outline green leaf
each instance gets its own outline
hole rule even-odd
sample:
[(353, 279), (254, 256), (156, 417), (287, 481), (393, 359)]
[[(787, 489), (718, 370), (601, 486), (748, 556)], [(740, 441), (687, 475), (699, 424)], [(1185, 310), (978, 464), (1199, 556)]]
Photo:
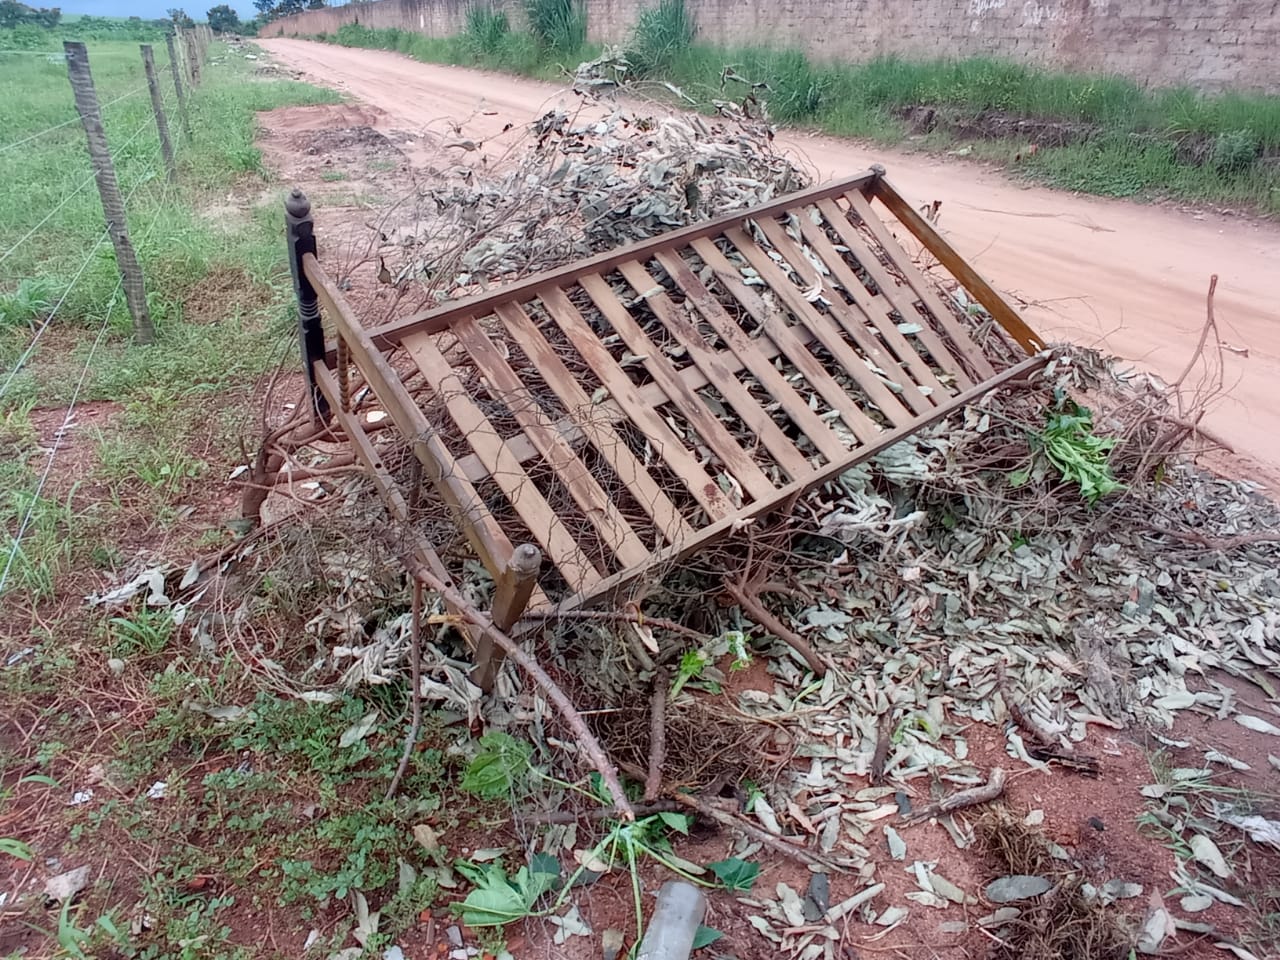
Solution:
[(468, 767), (461, 784), (462, 788), (479, 796), (491, 799), (508, 797), (522, 784), (530, 766), (533, 747), (529, 744), (518, 740), (503, 732), (491, 732), (480, 738), (481, 750)]
[(561, 868), (558, 860), (544, 853), (533, 856), (531, 866), (522, 866), (514, 877), (509, 877), (499, 864), (478, 865), (467, 861), (456, 861), (455, 868), (476, 887), (461, 903), (454, 903), (453, 909), (469, 927), (501, 926), (534, 914), (534, 905), (544, 894), (554, 889), (560, 880)]
[(461, 904), (454, 904), (455, 911), (466, 925), (471, 927), (500, 926), (522, 919), (530, 914), (522, 894), (509, 885), (480, 888), (472, 891)]
[(0, 838), (0, 854), (6, 854), (15, 858), (27, 861), (33, 860), (33, 852), (27, 844), (14, 838)]
[(46, 775), (40, 775), (37, 774), (25, 776), (18, 781), (18, 785), (30, 783), (35, 783), (57, 788), (61, 785), (54, 779)]
[(708, 864), (707, 866), (727, 890), (747, 891), (751, 889), (760, 873), (760, 868), (758, 864), (748, 862), (736, 857)]
[(692, 945), (693, 951), (710, 945), (721, 939), (724, 935), (721, 931), (701, 924), (697, 929), (695, 933)]
[(683, 835), (688, 835), (691, 823), (691, 819), (688, 815), (667, 811), (662, 811), (658, 815), (667, 827), (676, 831)]

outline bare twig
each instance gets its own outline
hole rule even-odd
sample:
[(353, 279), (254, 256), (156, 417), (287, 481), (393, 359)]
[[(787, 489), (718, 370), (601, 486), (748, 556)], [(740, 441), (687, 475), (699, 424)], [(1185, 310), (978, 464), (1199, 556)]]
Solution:
[(996, 767), (991, 772), (987, 783), (967, 790), (957, 792), (937, 802), (916, 810), (905, 816), (903, 821), (913, 823), (930, 819), (962, 809), (992, 801), (1004, 792), (1006, 776), (1002, 768)]
[(1280, 531), (1259, 531), (1221, 538), (1210, 537), (1191, 530), (1177, 530), (1163, 527), (1145, 520), (1137, 520), (1141, 525), (1159, 534), (1192, 543), (1217, 552), (1225, 552), (1241, 547), (1261, 543), (1280, 542)]
[(828, 667), (805, 640), (784, 624), (761, 603), (758, 598), (745, 589), (739, 583), (726, 582), (725, 589), (752, 619), (761, 626), (780, 639), (799, 654), (819, 678), (825, 676)]
[(875, 787), (883, 784), (886, 764), (891, 740), (893, 708), (887, 708), (880, 716), (877, 727), (877, 740), (869, 772), (869, 782)]
[[(616, 818), (616, 810), (609, 808), (595, 808), (581, 811), (561, 810), (548, 812), (542, 811), (519, 812), (519, 821), (535, 824), (545, 824), (550, 825), (576, 823), (580, 821), (598, 821)], [(673, 801), (659, 800), (633, 805), (633, 811), (639, 817), (668, 812), (678, 812), (686, 808)]]
[(1035, 716), (1024, 710), (1013, 693), (1007, 677), (1005, 663), (1001, 660), (997, 664), (997, 685), (1011, 718), (1028, 740), (1028, 752), (1031, 757), (1042, 762), (1057, 762), (1091, 777), (1097, 777), (1101, 774), (1098, 762), (1095, 758), (1077, 752), (1074, 745), (1055, 735), (1041, 724)]
[(531, 611), (522, 615), (521, 621), (545, 621), (578, 620), (633, 623), (637, 625), (665, 630), (685, 636), (702, 643), (707, 641), (706, 635), (673, 620), (648, 616), (642, 613), (623, 610), (571, 610), (567, 611)]
[(412, 598), (411, 631), (409, 652), (412, 684), (410, 698), (412, 710), (412, 719), (410, 729), (406, 736), (404, 749), (399, 765), (384, 799), (389, 800), (393, 798), (406, 771), (419, 734), (421, 723), (421, 702), (420, 679), (421, 662), (420, 647), (423, 590), (422, 583), (415, 578), (412, 585)]
[(644, 799), (647, 803), (655, 801), (661, 793), (663, 765), (665, 761), (666, 747), (666, 737), (665, 712), (668, 678), (665, 670), (659, 669), (654, 673), (651, 712), (650, 745), (649, 764), (645, 784)]
[(807, 866), (818, 866), (830, 869), (839, 869), (838, 864), (824, 857), (797, 846), (771, 834), (699, 797), (686, 794), (674, 794), (673, 799), (684, 806), (695, 810), (731, 829), (739, 831), (751, 839), (788, 858)]

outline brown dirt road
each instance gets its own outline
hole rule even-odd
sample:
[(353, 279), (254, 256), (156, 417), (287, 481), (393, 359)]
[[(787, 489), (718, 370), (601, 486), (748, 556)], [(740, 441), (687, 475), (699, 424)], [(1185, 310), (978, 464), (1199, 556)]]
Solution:
[[(1218, 273), (1216, 311), (1222, 338), (1243, 353), (1225, 353), (1226, 381), (1231, 391), (1206, 418), (1207, 426), (1235, 448), (1237, 455), (1220, 466), (1280, 491), (1280, 226), (1238, 217), (1081, 196), (1021, 184), (974, 164), (787, 130), (779, 141), (807, 157), (822, 179), (858, 172), (876, 161), (886, 165), (890, 177), (913, 203), (942, 200), (941, 228), (955, 246), (1005, 293), (1026, 303), (1025, 317), (1045, 337), (1099, 345), (1173, 380), (1181, 373), (1203, 329), (1208, 276)], [(396, 54), (284, 39), (257, 41), (274, 57), (313, 80), (382, 109), (391, 128), (445, 132), (444, 121), (466, 122), (467, 135), (496, 143), (505, 124), (521, 126), (561, 100), (571, 104), (576, 98), (562, 86), (462, 68), (424, 64)]]

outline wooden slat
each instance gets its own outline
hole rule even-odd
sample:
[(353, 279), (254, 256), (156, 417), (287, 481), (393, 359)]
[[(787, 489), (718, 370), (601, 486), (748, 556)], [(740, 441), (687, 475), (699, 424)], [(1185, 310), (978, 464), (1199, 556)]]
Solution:
[(910, 422), (912, 414), (884, 383), (870, 371), (863, 360), (821, 315), (777, 265), (741, 228), (731, 228), (726, 235), (775, 293), (784, 300), (792, 313), (815, 337), (895, 428)]
[(600, 577), (600, 572), (582, 551), (557, 514), (504, 443), (501, 436), (470, 397), (460, 377), (436, 346), (432, 335), (422, 334), (407, 338), (401, 343), (420, 368), (470, 446), (512, 505), (528, 529), (543, 547), (574, 590), (583, 590)]
[(908, 285), (929, 310), (951, 339), (955, 350), (976, 374), (979, 379), (986, 379), (994, 375), (994, 369), (983, 353), (939, 296), (933, 285), (921, 273), (911, 258), (898, 243), (887, 226), (873, 211), (866, 196), (858, 189), (845, 194), (852, 209), (861, 218), (877, 241), (896, 265)]
[(624, 567), (642, 563), (648, 558), (649, 552), (613, 503), (559, 432), (547, 419), (538, 402), (473, 318), (454, 323), (452, 331), (469, 354), (493, 390), (521, 426), (525, 434), (565, 486), (606, 545)]
[(890, 183), (881, 177), (868, 182), (872, 193), (906, 228), (912, 232), (939, 261), (960, 283), (969, 294), (982, 304), (1028, 354), (1034, 354), (1046, 348), (1044, 342), (998, 292), (962, 257), (951, 246), (898, 192)]
[(450, 451), (436, 435), (435, 430), (404, 387), (398, 376), (355, 318), (341, 293), (320, 267), (313, 254), (305, 254), (302, 266), (339, 335), (345, 339), (355, 361), (369, 385), (404, 437), (409, 440), (428, 477), (435, 485), (458, 519), (469, 541), (486, 568), (492, 572), (499, 570), (511, 554), (512, 545), (484, 506), (482, 500), (457, 465)]
[(831, 200), (823, 200), (817, 206), (826, 219), (836, 230), (844, 243), (861, 263), (880, 291), (881, 297), (902, 316), (902, 322), (918, 323), (922, 328), (918, 336), (929, 351), (935, 362), (955, 380), (956, 389), (967, 389), (974, 384), (963, 364), (945, 345), (915, 306), (915, 295), (910, 288), (905, 288), (892, 276), (881, 262), (877, 253), (869, 248), (866, 241), (841, 207)]
[(689, 539), (694, 533), (670, 499), (632, 452), (602, 412), (602, 404), (595, 404), (525, 312), (518, 305), (509, 304), (496, 307), (496, 313), (513, 339), (537, 367), (544, 380), (569, 412), (573, 429), (581, 431), (648, 515), (667, 542), (674, 543)]
[[(357, 457), (369, 473), (392, 519), (402, 525), (416, 559), (448, 586), (455, 585), (452, 576), (434, 548), (412, 524), (408, 503), (400, 487), (393, 478), (357, 416), (340, 408), (341, 389), (333, 373), (321, 362), (314, 365), (315, 381), (330, 403), (330, 408), (350, 442)], [(552, 605), (541, 588), (535, 586), (529, 610), (548, 610)], [(465, 625), (459, 624), (470, 646), (476, 646)]]
[(759, 500), (772, 492), (774, 485), (725, 427), (709, 410), (698, 395), (680, 379), (659, 346), (649, 339), (604, 279), (597, 276), (584, 276), (578, 282), (633, 354), (644, 357), (645, 368), (666, 394), (671, 403), (723, 463), (725, 471), (733, 476), (752, 500)]
[(632, 382), (601, 343), (586, 321), (561, 289), (554, 288), (541, 291), (540, 299), (549, 314), (632, 422), (641, 429), (654, 447), (654, 451), (688, 487), (689, 491), (714, 520), (737, 514), (737, 509), (728, 499), (718, 484), (707, 475), (698, 461), (657, 413), (655, 406), (643, 400)]
[[(802, 234), (816, 254), (832, 272), (843, 288), (878, 332), (882, 340), (897, 357), (899, 362), (906, 365), (919, 385), (929, 388), (928, 398), (932, 405), (942, 402), (952, 391), (943, 385), (927, 362), (890, 317), (885, 297), (873, 297), (828, 236), (825, 230), (802, 213), (798, 218)], [(940, 367), (945, 371), (948, 366), (940, 363)]]
[[(369, 332), (378, 345), (384, 348), (415, 332), (440, 332), (457, 319), (465, 316), (482, 317), (488, 315), (497, 304), (508, 302), (522, 303), (534, 298), (543, 287), (565, 288), (581, 277), (607, 273), (618, 264), (631, 260), (643, 260), (654, 250), (687, 244), (698, 238), (718, 235), (725, 226), (741, 222), (746, 214), (736, 212), (722, 217), (697, 223), (553, 270), (536, 274), (516, 283), (372, 328)], [(751, 214), (759, 216), (824, 197), (839, 196), (862, 187), (880, 174), (867, 171), (855, 176), (782, 197), (755, 209)]]
[[(970, 404), (1008, 382), (1024, 377), (1047, 362), (1047, 358), (1040, 354), (1003, 371), (990, 380), (954, 396), (922, 418), (882, 434), (876, 442), (850, 452), (843, 458), (823, 466), (807, 481), (791, 483), (779, 488), (765, 501), (753, 506), (752, 516), (762, 516), (808, 490), (835, 477), (923, 428)], [(694, 541), (666, 548), (653, 556), (651, 564), (664, 565), (677, 562), (733, 530), (739, 518), (731, 517), (719, 521), (701, 530)], [(596, 599), (614, 594), (635, 579), (640, 571), (625, 571), (604, 579), (589, 591), (566, 599), (556, 608), (564, 612), (582, 607)]]
[(748, 311), (764, 331), (760, 339), (769, 341), (772, 348), (784, 354), (831, 409), (839, 412), (849, 430), (860, 443), (872, 442), (882, 431), (880, 426), (871, 420), (842, 385), (837, 382), (806, 346), (817, 337), (807, 327), (800, 325), (793, 328), (781, 317), (769, 313), (759, 295), (744, 283), (737, 269), (710, 239), (699, 239), (692, 244), (693, 251), (715, 271), (719, 283)]
[[(791, 479), (798, 479), (812, 472), (812, 465), (743, 385), (725, 363), (732, 356), (711, 348), (683, 311), (664, 292), (648, 295), (646, 300), (657, 317), (686, 349), (690, 358), (707, 376), (711, 384), (737, 413), (744, 425), (756, 435)], [(619, 266), (619, 271), (639, 295), (661, 288), (656, 280), (641, 263), (631, 262)]]
[[(774, 365), (769, 354), (761, 348), (760, 341), (748, 337), (739, 324), (725, 312), (724, 307), (710, 292), (681, 256), (673, 251), (660, 251), (655, 254), (657, 261), (729, 347), (738, 362), (733, 364), (730, 357), (722, 357), (733, 377), (744, 367), (757, 379), (825, 459), (831, 460), (844, 454), (847, 450), (827, 422), (817, 415)], [(773, 356), (778, 352), (774, 345)]]
[[(854, 312), (833, 290), (833, 295), (827, 298), (830, 312), (837, 320), (861, 353), (887, 376), (901, 387), (901, 393), (894, 393), (895, 397), (917, 415), (927, 412), (934, 404), (917, 389), (917, 381), (912, 371), (903, 367), (889, 350), (866, 327), (867, 317)], [(754, 221), (775, 249), (802, 278), (807, 288), (812, 289), (816, 284), (826, 288), (829, 283), (788, 234), (784, 226), (772, 219)]]

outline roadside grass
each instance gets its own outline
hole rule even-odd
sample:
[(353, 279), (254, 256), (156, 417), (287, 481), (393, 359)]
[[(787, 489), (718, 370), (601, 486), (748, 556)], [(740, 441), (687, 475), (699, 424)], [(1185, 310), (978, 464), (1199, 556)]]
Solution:
[[(1249, 208), (1265, 215), (1280, 215), (1280, 97), (1237, 93), (1203, 95), (1189, 89), (1146, 90), (1125, 77), (1048, 71), (989, 58), (923, 61), (886, 57), (856, 64), (818, 65), (799, 51), (764, 47), (724, 49), (697, 42), (695, 23), (681, 0), (663, 0), (643, 10), (625, 50), (634, 78), (649, 82), (655, 96), (670, 97), (663, 84), (672, 83), (699, 104), (753, 96), (765, 101), (774, 120), (839, 135), (939, 152), (970, 142), (972, 155), (1004, 166), (1014, 175), (1066, 189), (1106, 196), (1222, 203)], [(600, 55), (600, 45), (548, 41), (536, 31), (497, 30), (492, 15), (476, 15), (460, 37), (430, 38), (407, 31), (344, 26), (335, 35), (316, 38), (349, 46), (399, 51), (422, 61), (475, 66), (543, 79), (563, 78), (577, 63)], [(1007, 133), (1020, 119), (1064, 126), (1059, 146), (1052, 131), (1028, 139)], [(936, 111), (938, 126), (929, 133), (914, 129), (909, 114), (918, 107)], [(531, 0), (530, 7), (569, 10), (569, 0)]]
[[(326, 703), (302, 702), (285, 692), (264, 660), (309, 663), (315, 652), (279, 598), (293, 588), (268, 576), (244, 588), (243, 650), (193, 643), (191, 625), (136, 601), (110, 609), (85, 606), (84, 596), (160, 560), (183, 559), (230, 543), (225, 476), (257, 434), (261, 378), (295, 349), (291, 289), (280, 233), (280, 206), (255, 144), (256, 112), (286, 105), (337, 102), (337, 95), (302, 84), (262, 79), (235, 49), (215, 45), (203, 84), (193, 93), (193, 144), (178, 143), (179, 182), (166, 184), (145, 92), (106, 108), (106, 128), (117, 162), (159, 338), (149, 348), (133, 344), (109, 244), (92, 250), (103, 229), (96, 191), (73, 192), (90, 168), (60, 58), (0, 59), (0, 127), (8, 144), (67, 120), (74, 122), (0, 155), (0, 254), (31, 232), (0, 267), (0, 560), (7, 559), (20, 522), (29, 520), (4, 591), (0, 659), (0, 769), (7, 773), (0, 790), (0, 871), (91, 865), (91, 886), (63, 910), (31, 899), (1, 904), (4, 949), (32, 955), (137, 957), (147, 959), (298, 957), (309, 926), (319, 930), (318, 956), (349, 944), (354, 896), (366, 896), (383, 917), (368, 946), (390, 943), (439, 898), (436, 883), (427, 873), (406, 884), (406, 867), (445, 864), (443, 847), (427, 855), (411, 827), (429, 818), (442, 832), (468, 826), (477, 804), (450, 802), (459, 763), (430, 717), (396, 801), (382, 799), (400, 757), (407, 720), (403, 682), (358, 694), (335, 690)], [(89, 46), (101, 98), (106, 103), (142, 83), (140, 58), (133, 42)], [(79, 426), (50, 441), (74, 398)], [(8, 376), (51, 314), (53, 318), (19, 373)], [(51, 443), (61, 445), (48, 483), (39, 487)], [(361, 737), (349, 732), (372, 712), (378, 722)]]
[[(104, 104), (105, 127), (112, 147), (159, 337), (151, 348), (133, 344), (110, 244), (103, 239), (102, 213), (60, 54), (0, 62), (0, 125), (11, 144), (60, 123), (72, 122), (0, 155), (0, 255), (10, 251), (0, 267), (0, 378), (4, 452), (14, 454), (0, 474), (0, 556), (7, 558), (13, 533), (28, 514), (42, 468), (29, 419), (32, 409), (105, 400), (127, 405), (126, 416), (97, 427), (99, 472), (77, 480), (104, 479), (113, 493), (110, 502), (82, 503), (64, 488), (39, 497), (11, 575), (13, 589), (48, 597), (58, 573), (91, 560), (96, 532), (110, 511), (148, 491), (162, 521), (162, 503), (205, 473), (205, 460), (188, 449), (203, 440), (210, 418), (199, 409), (209, 398), (252, 383), (278, 362), (291, 332), (288, 276), (279, 242), (279, 211), (254, 208), (268, 181), (255, 141), (255, 112), (283, 105), (336, 102), (336, 95), (301, 83), (253, 78), (253, 62), (227, 53), (191, 97), (193, 143), (183, 140), (171, 95), (170, 112), (180, 170), (177, 185), (164, 178), (136, 43), (94, 43), (89, 50), (100, 99)], [(234, 271), (245, 280), (219, 303), (190, 302), (202, 279), (217, 271)], [(228, 188), (244, 197), (242, 223), (203, 213), (225, 199)], [(189, 311), (217, 317), (216, 322), (188, 323)], [(34, 337), (52, 314), (54, 318), (20, 367)]]

